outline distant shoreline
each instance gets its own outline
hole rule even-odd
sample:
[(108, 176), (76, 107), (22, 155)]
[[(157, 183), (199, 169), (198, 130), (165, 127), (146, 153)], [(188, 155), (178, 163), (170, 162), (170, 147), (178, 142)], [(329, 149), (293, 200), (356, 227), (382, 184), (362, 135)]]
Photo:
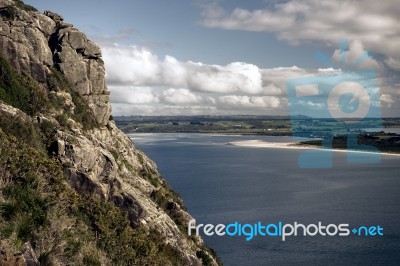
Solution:
[(311, 150), (315, 150), (330, 151), (346, 153), (350, 152), (351, 153), (356, 153), (377, 154), (393, 156), (397, 156), (400, 157), (400, 153), (378, 152), (373, 152), (357, 150), (340, 149), (336, 148), (331, 149), (323, 148), (317, 146), (300, 144), (299, 142), (267, 142), (259, 140), (245, 140), (239, 141), (228, 142), (227, 145), (245, 147), (260, 148), (264, 148), (287, 149), (294, 149)]

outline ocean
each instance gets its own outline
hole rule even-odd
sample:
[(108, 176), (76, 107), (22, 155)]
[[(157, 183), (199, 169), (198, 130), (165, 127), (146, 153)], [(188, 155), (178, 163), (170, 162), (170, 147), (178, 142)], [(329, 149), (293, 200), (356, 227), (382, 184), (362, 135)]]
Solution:
[(297, 159), (302, 150), (266, 148), (254, 148), (225, 145), (229, 142), (243, 140), (260, 140), (272, 142), (287, 142), (293, 140), (289, 137), (208, 135), (204, 134), (129, 134), (136, 146), (157, 163), (159, 171), (174, 190), (182, 196), (189, 211), (199, 224), (230, 224), (236, 222), (243, 224), (260, 222), (264, 224), (275, 223), (291, 224), (295, 222), (305, 224), (349, 224), (349, 229), (376, 226), (383, 227), (383, 235), (367, 236), (363, 235), (335, 236), (288, 236), (284, 242), (280, 236), (255, 236), (247, 242), (245, 236), (202, 236), (206, 243), (215, 250), (225, 265), (400, 265), (400, 157), (383, 155), (380, 164), (348, 164), (345, 153), (334, 152), (333, 168), (329, 169), (302, 169), (298, 167)]

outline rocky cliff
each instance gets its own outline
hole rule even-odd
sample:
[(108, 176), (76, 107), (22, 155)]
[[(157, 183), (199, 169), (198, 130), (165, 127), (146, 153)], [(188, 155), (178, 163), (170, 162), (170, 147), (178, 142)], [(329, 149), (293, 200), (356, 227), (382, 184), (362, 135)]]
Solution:
[[(105, 71), (100, 48), (72, 25), (64, 22), (61, 16), (49, 11), (40, 14), (33, 8), (18, 0), (0, 0), (0, 153), (0, 175), (1, 201), (0, 242), (0, 264), (35, 265), (41, 263), (61, 265), (66, 264), (137, 264), (158, 265), (161, 261), (165, 265), (217, 265), (216, 255), (204, 245), (201, 238), (187, 236), (186, 227), (191, 217), (186, 211), (179, 196), (171, 190), (157, 171), (155, 164), (133, 145), (132, 141), (116, 127), (110, 116), (109, 92), (105, 82)], [(49, 199), (49, 203), (31, 199), (25, 192), (8, 192), (25, 190), (38, 195), (39, 199)], [(38, 211), (32, 212), (33, 205), (43, 212), (43, 218), (35, 220)], [(36, 222), (24, 232), (25, 219)], [(18, 212), (27, 217), (18, 217)], [(122, 254), (113, 254), (120, 249)], [(21, 165), (32, 165), (26, 169)], [(110, 245), (116, 246), (112, 251)]]

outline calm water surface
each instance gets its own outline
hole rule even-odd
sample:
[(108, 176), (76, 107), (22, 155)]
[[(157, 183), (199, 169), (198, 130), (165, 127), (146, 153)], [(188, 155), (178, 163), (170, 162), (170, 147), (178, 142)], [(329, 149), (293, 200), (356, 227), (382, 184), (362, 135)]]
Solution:
[(297, 164), (297, 158), (301, 150), (241, 147), (226, 145), (230, 141), (253, 139), (277, 142), (291, 141), (290, 137), (233, 136), (204, 135), (199, 134), (131, 134), (135, 144), (157, 163), (159, 170), (174, 190), (181, 194), (189, 211), (196, 219), (198, 223), (227, 224), (236, 221), (243, 223), (275, 223), (281, 221), (285, 223), (316, 223), (320, 221), (324, 224), (337, 223), (348, 223), (353, 226), (368, 225), (381, 225), (384, 229), (384, 237), (361, 237), (351, 235), (347, 237), (290, 237), (283, 243), (279, 237), (257, 237), (247, 242), (244, 237), (203, 237), (208, 245), (215, 249), (225, 265), (400, 265), (400, 157), (383, 156), (380, 164), (361, 165), (348, 165), (344, 153), (334, 153), (334, 167), (330, 169), (300, 169)]

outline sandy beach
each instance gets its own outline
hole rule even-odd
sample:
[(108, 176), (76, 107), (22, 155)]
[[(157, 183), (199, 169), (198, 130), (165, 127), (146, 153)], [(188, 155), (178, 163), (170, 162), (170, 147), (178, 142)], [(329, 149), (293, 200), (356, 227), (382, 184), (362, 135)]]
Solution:
[[(227, 145), (247, 147), (262, 148), (267, 148), (286, 149), (290, 149), (313, 150), (321, 150), (339, 152), (345, 153), (349, 152), (353, 153), (357, 153), (376, 154), (376, 152), (360, 151), (355, 150), (335, 149), (327, 149), (309, 145), (310, 146), (302, 146), (298, 145), (298, 142), (267, 142), (259, 140), (242, 140), (244, 141), (240, 141), (228, 142)], [(384, 155), (395, 156), (400, 157), (400, 154), (383, 152), (379, 152), (378, 154)]]
[(270, 148), (289, 149), (313, 149), (317, 147), (305, 146), (296, 146), (296, 142), (266, 142), (259, 140), (245, 140), (241, 141), (228, 142), (227, 145), (238, 146), (250, 147), (261, 148)]

